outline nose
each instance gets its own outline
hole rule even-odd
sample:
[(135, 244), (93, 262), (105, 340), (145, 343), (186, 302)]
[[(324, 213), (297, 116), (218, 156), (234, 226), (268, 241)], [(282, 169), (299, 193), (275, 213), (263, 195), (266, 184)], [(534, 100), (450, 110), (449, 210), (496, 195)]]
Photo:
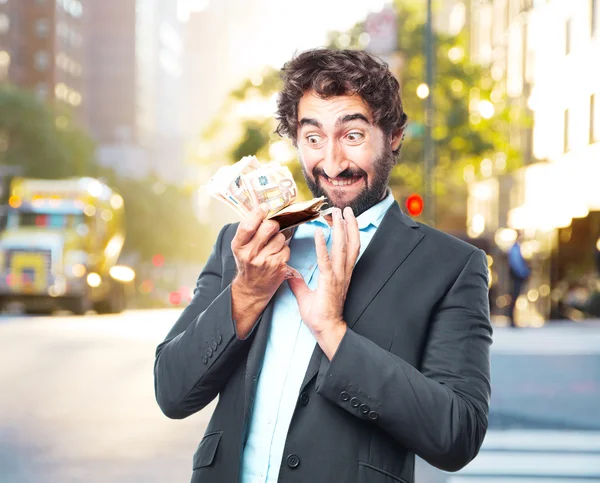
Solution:
[(322, 168), (326, 175), (330, 178), (334, 178), (345, 169), (343, 150), (337, 142), (332, 141), (328, 143), (325, 151)]

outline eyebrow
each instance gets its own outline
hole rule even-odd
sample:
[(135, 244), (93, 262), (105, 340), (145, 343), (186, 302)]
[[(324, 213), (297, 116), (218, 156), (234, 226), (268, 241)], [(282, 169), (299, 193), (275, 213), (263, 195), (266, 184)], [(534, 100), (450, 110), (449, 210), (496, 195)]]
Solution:
[[(371, 124), (365, 115), (358, 113), (348, 114), (344, 116), (337, 119), (336, 123), (336, 127), (340, 127), (339, 126), (355, 120), (360, 120), (368, 124)], [(313, 118), (302, 118), (299, 122), (300, 126), (310, 125), (322, 129), (323, 127), (321, 123), (317, 120)]]

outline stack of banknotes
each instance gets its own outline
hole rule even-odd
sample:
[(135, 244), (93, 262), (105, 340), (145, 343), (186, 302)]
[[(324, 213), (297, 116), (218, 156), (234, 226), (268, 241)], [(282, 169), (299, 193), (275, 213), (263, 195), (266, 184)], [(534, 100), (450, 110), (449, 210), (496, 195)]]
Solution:
[(262, 163), (254, 156), (246, 156), (233, 165), (222, 166), (209, 181), (208, 188), (211, 195), (229, 205), (243, 217), (257, 207), (261, 207), (267, 214), (266, 218), (276, 220), (280, 225), (280, 230), (288, 229), (330, 213), (331, 209), (321, 210), (327, 203), (324, 196), (307, 201), (296, 202), (298, 191), (296, 184), (289, 169), (277, 162)]

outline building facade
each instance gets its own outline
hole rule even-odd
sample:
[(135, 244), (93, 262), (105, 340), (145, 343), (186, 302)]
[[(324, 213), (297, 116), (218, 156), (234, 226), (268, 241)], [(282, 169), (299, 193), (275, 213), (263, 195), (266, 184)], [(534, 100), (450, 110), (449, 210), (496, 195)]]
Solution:
[[(521, 108), (531, 120), (531, 124), (515, 122), (510, 129), (511, 140), (519, 146), (524, 154), (524, 167), (509, 175), (491, 173), (470, 184), (468, 228), (479, 236), (492, 238), (505, 250), (517, 230), (526, 235), (523, 249), (534, 270), (528, 288), (518, 301), (523, 320), (540, 324), (544, 319), (576, 316), (576, 312), (567, 307), (565, 300), (572, 298), (575, 288), (591, 291), (589, 281), (595, 277), (594, 251), (600, 237), (600, 190), (596, 185), (600, 175), (600, 143), (598, 101), (600, 94), (600, 48), (598, 0), (548, 1), (514, 0), (479, 0), (471, 5), (471, 34), (473, 59), (490, 66), (495, 79), (499, 81), (511, 104)], [(497, 310), (508, 305), (508, 288), (505, 282), (495, 302)], [(496, 276), (500, 281), (508, 279), (506, 267), (498, 263)]]
[(86, 11), (84, 2), (79, 0), (0, 0), (0, 81), (8, 82), (33, 91), (42, 99), (50, 101), (55, 100), (60, 104), (71, 109), (79, 122), (85, 122), (86, 100), (84, 94), (85, 81), (84, 22)]

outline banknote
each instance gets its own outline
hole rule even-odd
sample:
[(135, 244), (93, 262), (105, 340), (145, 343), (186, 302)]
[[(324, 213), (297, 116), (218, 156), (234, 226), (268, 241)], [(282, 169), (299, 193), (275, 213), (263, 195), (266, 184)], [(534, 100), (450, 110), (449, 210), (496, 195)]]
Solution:
[(249, 189), (254, 200), (255, 206), (259, 206), (268, 212), (269, 216), (276, 213), (294, 202), (297, 196), (297, 187), (290, 171), (287, 167), (272, 163), (258, 168), (245, 176)]
[(296, 201), (298, 194), (297, 186), (290, 169), (276, 162), (262, 163), (254, 156), (246, 156), (233, 165), (221, 166), (210, 180), (208, 186), (208, 190), (211, 195), (229, 205), (243, 217), (256, 207), (260, 207), (267, 212), (266, 218), (275, 220), (279, 222), (281, 231), (286, 230), (286, 236), (291, 233), (288, 229), (327, 214), (322, 210), (326, 203), (325, 197), (316, 198), (306, 201)]

